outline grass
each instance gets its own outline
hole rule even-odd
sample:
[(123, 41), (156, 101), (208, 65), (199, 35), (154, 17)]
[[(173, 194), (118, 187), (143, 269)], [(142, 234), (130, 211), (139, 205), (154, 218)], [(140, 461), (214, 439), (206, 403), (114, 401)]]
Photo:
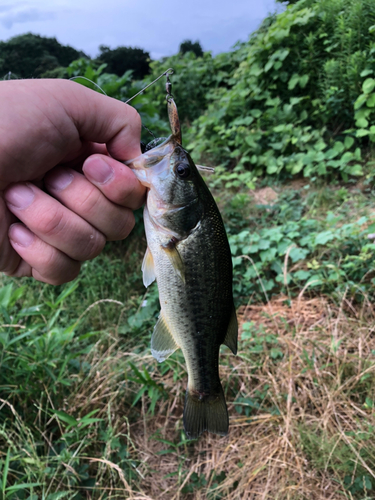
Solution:
[[(225, 438), (207, 434), (198, 440), (187, 440), (182, 428), (182, 413), (187, 372), (180, 351), (160, 365), (150, 356), (149, 343), (152, 329), (158, 314), (157, 288), (144, 292), (139, 269), (145, 242), (137, 233), (125, 243), (111, 245), (103, 255), (85, 265), (77, 282), (56, 288), (28, 281), (3, 278), (0, 293), (0, 499), (56, 500), (61, 498), (88, 499), (243, 499), (375, 499), (375, 446), (373, 438), (375, 426), (375, 317), (371, 297), (371, 281), (361, 291), (363, 301), (350, 294), (343, 274), (340, 278), (340, 291), (332, 286), (327, 292), (280, 281), (278, 289), (270, 290), (261, 301), (255, 293), (241, 302), (245, 288), (238, 293), (241, 338), (239, 354), (235, 357), (225, 347), (221, 351), (220, 370), (230, 415), (230, 433)], [(364, 215), (371, 219), (371, 193), (339, 185), (330, 197), (326, 187), (286, 190), (275, 186), (278, 198), (274, 207), (249, 204), (247, 193), (239, 193), (231, 203), (219, 199), (232, 234), (254, 224), (258, 231), (289, 218), (319, 220), (325, 231), (326, 211), (345, 216), (345, 222), (353, 222)], [(285, 258), (282, 276), (287, 276), (291, 262)], [(312, 257), (323, 263), (323, 252)], [(341, 239), (337, 252), (346, 247)]]

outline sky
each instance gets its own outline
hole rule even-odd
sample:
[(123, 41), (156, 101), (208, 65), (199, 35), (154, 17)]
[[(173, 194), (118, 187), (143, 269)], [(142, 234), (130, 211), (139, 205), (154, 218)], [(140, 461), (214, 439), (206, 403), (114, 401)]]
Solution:
[(214, 55), (221, 52), (229, 51), (237, 41), (246, 41), (250, 33), (255, 30), (269, 13), (281, 8), (274, 0), (106, 0), (0, 0), (0, 40), (5, 41), (14, 36), (30, 32), (44, 36), (55, 37), (62, 44), (71, 46), (93, 57), (97, 56), (99, 45), (106, 45), (113, 49), (119, 46), (137, 47), (149, 52), (152, 59), (157, 59), (177, 53), (181, 42), (187, 39), (200, 42), (204, 51), (211, 51)]

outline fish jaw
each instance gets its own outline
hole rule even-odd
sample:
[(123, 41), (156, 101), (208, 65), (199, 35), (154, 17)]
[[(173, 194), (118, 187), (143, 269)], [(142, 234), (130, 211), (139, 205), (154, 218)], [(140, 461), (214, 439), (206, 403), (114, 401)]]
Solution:
[(143, 186), (150, 188), (153, 184), (152, 180), (158, 177), (164, 178), (169, 174), (170, 162), (169, 160), (177, 144), (172, 135), (166, 141), (157, 147), (150, 150), (133, 159), (126, 162), (125, 163), (134, 173)]

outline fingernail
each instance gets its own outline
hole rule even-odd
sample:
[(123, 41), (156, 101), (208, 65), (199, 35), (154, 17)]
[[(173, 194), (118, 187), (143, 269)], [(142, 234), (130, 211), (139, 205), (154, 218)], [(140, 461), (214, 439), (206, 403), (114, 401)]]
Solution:
[(25, 184), (18, 184), (12, 186), (6, 190), (5, 194), (5, 198), (8, 203), (19, 209), (24, 209), (31, 205), (34, 199), (35, 195), (32, 189)]
[(83, 167), (83, 171), (86, 177), (91, 181), (96, 183), (103, 184), (107, 182), (114, 176), (114, 172), (112, 168), (103, 160), (99, 158), (92, 158), (87, 160)]
[(74, 175), (64, 170), (58, 170), (56, 171), (51, 173), (48, 177), (46, 181), (46, 185), (57, 191), (61, 191), (63, 190), (70, 185), (74, 178)]
[(18, 223), (10, 225), (9, 232), (9, 239), (20, 246), (27, 247), (34, 241), (35, 235), (24, 226)]

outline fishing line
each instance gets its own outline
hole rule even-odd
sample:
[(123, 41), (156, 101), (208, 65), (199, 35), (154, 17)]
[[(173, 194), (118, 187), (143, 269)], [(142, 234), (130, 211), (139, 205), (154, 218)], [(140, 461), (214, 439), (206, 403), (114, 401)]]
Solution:
[[(127, 104), (136, 97), (141, 94), (165, 75), (167, 78), (167, 84), (171, 85), (169, 81), (169, 76), (174, 73), (173, 68), (169, 68), (160, 75), (153, 81), (141, 90), (126, 101), (124, 102)], [(103, 94), (107, 96), (106, 92), (102, 89), (99, 85), (88, 78), (83, 76), (74, 76), (69, 79), (75, 81), (73, 80), (81, 79), (85, 80), (92, 84), (100, 90)], [(156, 140), (157, 139), (154, 133), (142, 123), (142, 127)], [(167, 93), (171, 96), (170, 92)]]
[(107, 96), (106, 92), (96, 83), (91, 80), (90, 79), (83, 76), (74, 76), (76, 77), (72, 77), (68, 79), (73, 81), (79, 79), (79, 78), (85, 80), (89, 82), (98, 88), (103, 94)]
[(171, 68), (169, 68), (164, 72), (152, 82), (149, 84), (136, 94), (126, 101), (124, 102), (127, 103), (128, 103), (133, 99), (139, 95), (155, 83), (161, 78), (164, 76), (168, 76), (167, 77), (172, 74), (173, 74), (173, 69)]

